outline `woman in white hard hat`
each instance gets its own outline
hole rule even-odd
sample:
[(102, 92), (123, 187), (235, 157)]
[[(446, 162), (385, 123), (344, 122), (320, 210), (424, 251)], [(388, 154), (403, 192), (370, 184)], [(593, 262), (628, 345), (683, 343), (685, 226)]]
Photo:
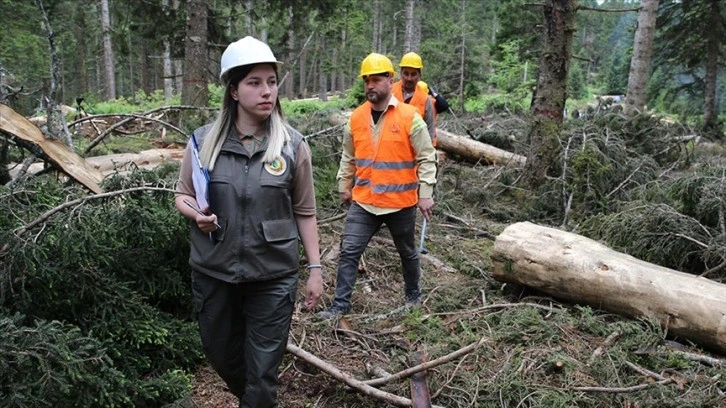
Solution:
[[(310, 150), (302, 136), (284, 121), (278, 98), (278, 71), (282, 63), (277, 61), (267, 44), (249, 36), (229, 45), (222, 56), (220, 79), (226, 88), (221, 108), (215, 122), (194, 131), (192, 139), (198, 146), (198, 162), (195, 158), (194, 142), (189, 144), (182, 163), (175, 201), (176, 208), (191, 221), (191, 245), (192, 289), (199, 322), (203, 348), (213, 367), (240, 401), (240, 407), (253, 408), (277, 407), (277, 375), (286, 347), (296, 294), (299, 274), (298, 235), (304, 247), (308, 274), (304, 307), (313, 311), (322, 294), (322, 279)], [(204, 183), (209, 196), (199, 196), (205, 189)]]

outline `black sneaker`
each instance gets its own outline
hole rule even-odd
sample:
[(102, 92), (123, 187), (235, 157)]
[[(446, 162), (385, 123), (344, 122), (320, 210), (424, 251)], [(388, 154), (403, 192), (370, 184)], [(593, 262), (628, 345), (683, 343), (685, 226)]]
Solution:
[(348, 314), (349, 310), (340, 308), (336, 306), (332, 306), (317, 313), (316, 316), (323, 319), (327, 319), (336, 318), (346, 314)]

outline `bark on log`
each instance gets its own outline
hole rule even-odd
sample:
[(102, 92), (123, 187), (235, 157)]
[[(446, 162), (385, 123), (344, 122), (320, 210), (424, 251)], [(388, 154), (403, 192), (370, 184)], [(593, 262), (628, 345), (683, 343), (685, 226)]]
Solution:
[(449, 153), (458, 155), (469, 161), (476, 162), (482, 162), (489, 165), (513, 165), (519, 167), (523, 167), (526, 162), (526, 157), (512, 153), (484, 143), (479, 142), (468, 137), (457, 135), (438, 128), (437, 129), (437, 148)]
[[(457, 135), (441, 129), (437, 127), (437, 136), (438, 140), (437, 149), (445, 152), (449, 154), (455, 154), (471, 162), (477, 163), (481, 162), (490, 165), (505, 165), (510, 164), (519, 167), (524, 167), (527, 158), (472, 139), (466, 136)], [(349, 115), (341, 114), (334, 114), (329, 117), (330, 124), (339, 125), (346, 123), (349, 119)]]
[(69, 176), (97, 194), (102, 192), (100, 185), (103, 178), (102, 174), (88, 164), (85, 159), (59, 140), (47, 139), (38, 128), (25, 118), (6, 105), (0, 103), (0, 130), (8, 133), (22, 141), (28, 142), (40, 148), (51, 163)]
[(726, 355), (726, 285), (703, 278), (655, 265), (615, 251), (591, 239), (570, 233), (525, 222), (510, 225), (497, 237), (492, 251), (493, 277), (501, 282), (511, 282), (535, 288), (554, 297), (589, 305), (630, 317), (648, 316), (658, 319), (670, 334), (682, 337)]

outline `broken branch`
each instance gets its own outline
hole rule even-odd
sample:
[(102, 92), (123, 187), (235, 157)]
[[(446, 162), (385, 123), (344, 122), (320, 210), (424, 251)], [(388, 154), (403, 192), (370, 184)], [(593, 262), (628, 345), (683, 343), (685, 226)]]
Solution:
[(447, 355), (415, 366), (399, 372), (388, 377), (364, 381), (363, 384), (374, 386), (382, 385), (392, 381), (408, 377), (416, 373), (432, 368), (450, 361), (460, 356), (465, 355), (475, 350), (487, 341), (487, 337), (482, 337), (480, 340)]
[(288, 343), (285, 350), (309, 363), (338, 380), (366, 395), (374, 397), (397, 406), (408, 407), (412, 406), (412, 400), (386, 392), (365, 384), (321, 359), (295, 345)]

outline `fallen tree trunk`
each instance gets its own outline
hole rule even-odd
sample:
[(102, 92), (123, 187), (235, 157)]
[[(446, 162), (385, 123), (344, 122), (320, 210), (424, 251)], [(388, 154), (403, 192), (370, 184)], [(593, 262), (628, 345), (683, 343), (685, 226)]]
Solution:
[[(523, 167), (526, 161), (526, 157), (512, 153), (484, 143), (479, 142), (468, 137), (454, 134), (444, 130), (437, 128), (437, 149), (447, 153), (457, 155), (468, 161), (476, 163), (480, 162), (490, 165), (506, 165), (510, 164), (519, 167)], [(329, 121), (334, 125), (341, 125), (346, 123), (349, 119), (349, 115), (339, 114), (334, 114), (330, 116)]]
[(726, 286), (710, 280), (655, 265), (615, 251), (591, 239), (570, 233), (525, 222), (510, 225), (497, 237), (492, 251), (493, 277), (499, 281), (516, 283), (535, 288), (554, 297), (589, 305), (630, 317), (652, 317), (658, 319), (671, 335), (682, 337), (722, 353), (726, 353)]
[(150, 149), (135, 153), (127, 153), (89, 157), (85, 159), (96, 169), (104, 174), (117, 171), (129, 171), (135, 167), (149, 169), (153, 168), (164, 162), (171, 161), (180, 161), (183, 157), (184, 149)]
[[(125, 173), (136, 168), (152, 169), (164, 162), (181, 160), (184, 153), (184, 149), (152, 149), (134, 153), (126, 153), (89, 157), (85, 159), (90, 166), (98, 171), (104, 176), (115, 172)], [(32, 174), (39, 172), (45, 168), (44, 163), (35, 163), (30, 165), (27, 171)], [(10, 175), (14, 178), (17, 172), (16, 165), (10, 164)]]
[[(103, 192), (100, 186), (103, 177), (101, 173), (91, 167), (85, 159), (59, 140), (46, 138), (39, 129), (26, 118), (4, 104), (0, 104), (0, 130), (10, 134), (26, 145), (37, 146), (53, 165), (96, 194)], [(30, 149), (35, 153), (35, 149)]]
[(479, 142), (468, 137), (457, 135), (437, 128), (437, 148), (449, 153), (458, 155), (469, 161), (476, 162), (482, 162), (489, 165), (506, 165), (510, 164), (519, 167), (523, 167), (526, 161), (526, 157), (512, 153), (484, 143)]

